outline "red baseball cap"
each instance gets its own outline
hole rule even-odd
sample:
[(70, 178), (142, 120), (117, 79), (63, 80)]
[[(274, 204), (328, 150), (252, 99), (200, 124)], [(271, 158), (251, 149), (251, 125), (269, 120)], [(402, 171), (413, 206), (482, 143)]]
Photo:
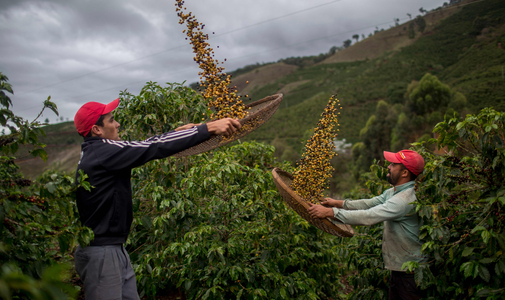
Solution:
[(423, 172), (425, 164), (424, 160), (422, 156), (416, 152), (411, 150), (402, 150), (396, 153), (384, 151), (383, 153), (386, 160), (393, 163), (401, 163), (410, 171), (416, 176)]
[(119, 104), (119, 97), (106, 105), (101, 103), (95, 102), (89, 102), (83, 105), (77, 112), (74, 118), (74, 123), (77, 130), (82, 136), (86, 136), (90, 131), (93, 126), (97, 122), (101, 115), (104, 115), (114, 110)]

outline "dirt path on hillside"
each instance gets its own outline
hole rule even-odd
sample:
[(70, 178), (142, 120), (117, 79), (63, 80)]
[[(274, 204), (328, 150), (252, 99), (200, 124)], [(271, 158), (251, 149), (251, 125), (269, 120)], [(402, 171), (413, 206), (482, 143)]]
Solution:
[(39, 157), (34, 158), (32, 157), (24, 157), (16, 160), (16, 163), (20, 168), (21, 173), (28, 179), (34, 179), (45, 171), (50, 169), (54, 169), (70, 173), (75, 172), (76, 167), (80, 157), (81, 148), (80, 145), (70, 145), (66, 146), (58, 145), (48, 145), (45, 149), (48, 155), (47, 161), (45, 162)]

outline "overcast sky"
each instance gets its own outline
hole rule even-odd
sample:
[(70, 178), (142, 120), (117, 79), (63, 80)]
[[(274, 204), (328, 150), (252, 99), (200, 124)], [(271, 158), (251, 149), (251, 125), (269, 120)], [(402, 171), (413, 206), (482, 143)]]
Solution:
[[(198, 80), (198, 66), (193, 60), (193, 53), (182, 31), (186, 27), (179, 24), (175, 9), (175, 1), (162, 0), (110, 0), (104, 1), (82, 0), (0, 0), (0, 72), (7, 76), (14, 89), (14, 95), (10, 95), (15, 113), (25, 118), (33, 119), (41, 109), (43, 101), (50, 95), (53, 102), (57, 104), (60, 115), (71, 121), (80, 106), (89, 101), (107, 103), (118, 97), (120, 91), (126, 89), (136, 95), (147, 81), (192, 83)], [(276, 61), (286, 57), (316, 55), (327, 52), (333, 46), (341, 46), (344, 40), (351, 38), (353, 34), (370, 34), (376, 27), (388, 29), (396, 17), (403, 23), (408, 20), (407, 13), (418, 16), (420, 7), (430, 10), (443, 5), (441, 0), (201, 0), (186, 0), (185, 5), (205, 27), (204, 31), (212, 36), (209, 42), (216, 51), (216, 58), (221, 61), (228, 58), (224, 66), (228, 72), (250, 64)], [(42, 120), (49, 118), (52, 124), (58, 119), (53, 112), (45, 112)]]

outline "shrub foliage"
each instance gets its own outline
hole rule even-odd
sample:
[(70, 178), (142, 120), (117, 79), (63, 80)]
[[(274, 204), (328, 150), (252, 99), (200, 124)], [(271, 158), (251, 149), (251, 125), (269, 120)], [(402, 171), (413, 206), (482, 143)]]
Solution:
[[(82, 226), (78, 220), (74, 194), (77, 185), (82, 184), (89, 188), (83, 177), (76, 186), (73, 177), (56, 172), (47, 172), (35, 181), (31, 181), (24, 178), (15, 162), (15, 155), (20, 145), (29, 145), (33, 146), (32, 155), (46, 160), (45, 145), (38, 142), (38, 138), (43, 132), (37, 119), (31, 122), (13, 114), (10, 108), (12, 102), (5, 92), (13, 93), (7, 77), (0, 73), (0, 124), (9, 128), (10, 133), (0, 136), (0, 297), (4, 299), (20, 299), (17, 297), (29, 297), (33, 299), (68, 299), (68, 296), (76, 296), (77, 290), (67, 283), (71, 274), (69, 264), (72, 260), (71, 252), (77, 243), (88, 244), (93, 235), (91, 230)], [(43, 102), (43, 109), (48, 108), (57, 113), (56, 105), (48, 99)]]
[[(341, 286), (336, 275), (342, 270), (337, 253), (331, 249), (343, 240), (318, 231), (286, 207), (276, 190), (271, 174), (271, 168), (280, 164), (273, 159), (274, 147), (253, 142), (243, 143), (214, 152), (187, 158), (170, 158), (154, 161), (134, 170), (132, 181), (134, 196), (135, 217), (128, 245), (142, 296), (153, 296), (161, 289), (180, 289), (191, 299), (312, 299), (327, 298), (337, 294)], [(207, 109), (202, 97), (191, 90), (176, 84), (165, 87), (150, 82), (137, 97), (125, 93), (121, 101), (121, 108), (117, 113), (117, 119), (124, 127), (124, 138), (145, 138), (147, 132), (159, 132), (157, 119), (166, 118), (165, 124), (174, 124), (185, 115), (187, 121), (197, 121)], [(180, 107), (188, 104), (172, 105), (173, 101), (192, 102), (191, 110), (181, 110)], [(134, 103), (143, 103), (142, 110), (137, 107)], [(290, 170), (290, 165), (283, 165), (282, 168)], [(139, 132), (139, 126), (144, 126)]]
[[(134, 194), (134, 223), (127, 245), (136, 273), (141, 296), (153, 297), (162, 290), (180, 290), (190, 299), (383, 299), (387, 296), (388, 271), (384, 270), (381, 251), (382, 225), (356, 228), (356, 236), (350, 239), (333, 237), (312, 227), (284, 204), (273, 183), (270, 170), (275, 166), (293, 172), (292, 165), (274, 160), (274, 147), (254, 142), (240, 143), (213, 152), (186, 158), (168, 158), (154, 161), (132, 171), (132, 183)], [(505, 249), (504, 217), (505, 199), (505, 113), (486, 108), (476, 115), (469, 115), (464, 119), (447, 117), (433, 128), (437, 138), (414, 144), (414, 148), (425, 157), (426, 167), (418, 182), (416, 210), (423, 220), (421, 231), (424, 252), (431, 258), (428, 264), (405, 263), (404, 268), (414, 271), (417, 283), (426, 291), (430, 299), (462, 299), (475, 298), (500, 299), (504, 297)], [(18, 144), (35, 144), (33, 154), (44, 158), (43, 145), (38, 143), (42, 123), (24, 121), (9, 110), (11, 103), (5, 92), (12, 91), (4, 75), (1, 79), (2, 119), (12, 127), (10, 135), (1, 135), (0, 205), (0, 296), (4, 298), (65, 299), (76, 296), (78, 290), (70, 285), (72, 253), (78, 243), (85, 245), (94, 237), (78, 220), (74, 197), (76, 186), (92, 188), (86, 181), (86, 174), (80, 174), (77, 184), (72, 175), (49, 171), (35, 181), (25, 180), (14, 161)], [(122, 139), (140, 139), (169, 130), (187, 122), (197, 122), (210, 114), (201, 96), (180, 84), (159, 85), (150, 81), (137, 96), (123, 91), (116, 117), (124, 128)], [(348, 198), (363, 198), (382, 193), (388, 186), (385, 180), (388, 169), (374, 162), (369, 173), (362, 174), (369, 189), (351, 191)], [(43, 106), (57, 110), (48, 98)], [(353, 290), (344, 292), (346, 282)]]
[[(505, 292), (503, 285), (505, 278), (505, 236), (504, 227), (505, 191), (505, 113), (486, 108), (477, 115), (468, 115), (463, 121), (456, 118), (447, 118), (435, 126), (434, 131), (439, 137), (422, 143), (414, 144), (414, 149), (420, 152), (426, 161), (425, 170), (418, 182), (416, 195), (418, 199), (416, 209), (423, 220), (420, 237), (424, 243), (422, 249), (431, 259), (428, 264), (420, 265), (414, 262), (406, 262), (403, 267), (415, 272), (415, 278), (420, 287), (426, 290), (430, 299), (465, 299), (472, 298), (503, 299)], [(354, 237), (345, 247), (352, 251), (347, 261), (358, 270), (358, 274), (350, 279), (356, 289), (351, 298), (372, 298), (385, 293), (387, 288), (384, 283), (389, 275), (383, 271), (380, 256), (381, 224), (374, 227), (362, 229), (366, 234)], [(366, 183), (374, 195), (380, 194), (385, 187), (385, 176), (388, 170), (374, 163), (372, 169), (374, 176)], [(442, 155), (437, 154), (430, 150), (430, 144), (436, 144), (438, 150)]]

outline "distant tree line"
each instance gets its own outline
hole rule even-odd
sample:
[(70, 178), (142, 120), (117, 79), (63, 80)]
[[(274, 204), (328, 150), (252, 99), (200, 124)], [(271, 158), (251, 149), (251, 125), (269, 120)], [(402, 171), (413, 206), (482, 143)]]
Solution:
[(458, 116), (466, 111), (466, 97), (461, 93), (453, 90), (447, 85), (443, 83), (435, 76), (428, 73), (419, 81), (413, 81), (408, 85), (400, 82), (390, 84), (387, 93), (387, 99), (378, 102), (375, 113), (370, 116), (365, 126), (360, 132), (361, 142), (354, 144), (352, 151), (354, 166), (354, 175), (358, 178), (362, 173), (367, 171), (374, 160), (381, 160), (383, 149), (389, 149), (397, 151), (408, 147), (411, 142), (424, 141), (432, 138), (432, 128), (446, 117)]

